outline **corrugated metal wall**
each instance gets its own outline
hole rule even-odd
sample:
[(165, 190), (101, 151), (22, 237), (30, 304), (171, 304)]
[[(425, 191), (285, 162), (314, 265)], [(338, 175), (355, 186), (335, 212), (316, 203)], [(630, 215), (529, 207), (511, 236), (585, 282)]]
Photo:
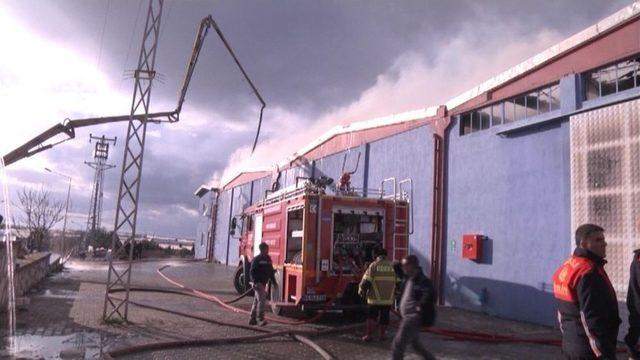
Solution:
[[(498, 136), (493, 128), (463, 136), (459, 136), (459, 125), (456, 121), (449, 132), (446, 187), (446, 256), (445, 295), (447, 303), (459, 307), (482, 311), (498, 316), (552, 325), (556, 323), (550, 280), (554, 271), (570, 252), (568, 238), (570, 234), (569, 126), (567, 120), (544, 125), (508, 136)], [(483, 244), (483, 258), (477, 262), (462, 258), (462, 239), (464, 234), (479, 234), (489, 237)]]
[[(231, 208), (231, 217), (240, 216), (246, 208), (251, 205), (252, 187), (252, 183), (250, 182), (239, 186), (233, 189), (233, 194)], [(234, 235), (228, 235), (228, 250), (224, 260), (226, 264), (234, 266), (238, 264), (239, 256), (239, 239), (240, 233), (239, 228)]]
[(360, 161), (356, 173), (352, 175), (351, 180), (352, 186), (358, 188), (362, 188), (364, 183), (365, 161), (365, 145), (347, 150), (331, 155), (319, 159), (314, 161), (314, 177), (326, 176), (334, 179), (334, 183), (332, 186), (333, 190), (342, 173), (342, 167), (346, 157), (345, 171), (353, 171), (356, 166), (359, 152), (360, 154)]
[(218, 212), (216, 224), (216, 231), (214, 243), (214, 254), (215, 260), (222, 263), (226, 263), (229, 232), (229, 223), (230, 219), (229, 217), (230, 211), (232, 190), (225, 191), (222, 191), (219, 197), (218, 204)]
[(207, 255), (207, 234), (209, 230), (210, 222), (211, 191), (198, 198), (198, 205), (197, 209), (198, 215), (197, 229), (194, 246), (194, 255), (195, 259), (204, 259)]
[(399, 181), (410, 177), (413, 181), (413, 208), (414, 232), (410, 237), (410, 253), (419, 257), (424, 270), (428, 275), (430, 264), (430, 259), (433, 187), (433, 150), (432, 131), (427, 125), (407, 132), (374, 142), (369, 145), (368, 188), (379, 188), (383, 179), (395, 176)]
[[(352, 176), (352, 185), (357, 188), (362, 188), (366, 185), (370, 188), (378, 188), (381, 180), (390, 177), (395, 177), (399, 179), (412, 178), (414, 182), (414, 233), (411, 237), (411, 252), (418, 255), (425, 264), (429, 256), (430, 240), (432, 176), (433, 169), (432, 132), (425, 126), (384, 139), (327, 156), (309, 163), (282, 171), (280, 178), (281, 187), (294, 185), (297, 176), (311, 177), (328, 176), (338, 181), (344, 165), (345, 171), (357, 170)], [(239, 215), (244, 208), (264, 198), (265, 190), (270, 189), (274, 180), (269, 176), (222, 192), (220, 196), (215, 242), (215, 257), (217, 261), (234, 266), (238, 263), (238, 237), (229, 236), (230, 216)], [(395, 154), (402, 154), (403, 161), (398, 161)], [(358, 163), (358, 153), (360, 158)]]
[(264, 198), (265, 194), (265, 191), (271, 189), (272, 184), (272, 180), (271, 175), (263, 178), (253, 181), (253, 191), (252, 196), (253, 204), (260, 200)]

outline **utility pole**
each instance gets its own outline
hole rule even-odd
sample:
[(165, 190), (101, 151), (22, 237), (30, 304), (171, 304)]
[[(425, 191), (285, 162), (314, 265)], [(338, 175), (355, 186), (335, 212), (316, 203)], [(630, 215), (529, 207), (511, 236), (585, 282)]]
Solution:
[(101, 228), (102, 213), (104, 173), (106, 170), (116, 167), (106, 163), (109, 155), (110, 144), (116, 145), (117, 137), (113, 138), (108, 138), (103, 135), (102, 137), (97, 137), (90, 134), (90, 142), (96, 139), (93, 156), (95, 161), (84, 163), (95, 170), (92, 191), (87, 219), (85, 238), (83, 242), (83, 248), (86, 249), (91, 241), (95, 236), (97, 230)]
[[(138, 66), (134, 73), (135, 82), (134, 91), (127, 134), (116, 210), (114, 231), (110, 250), (109, 265), (103, 313), (103, 321), (127, 321), (131, 273), (136, 231), (137, 215), (147, 123), (149, 112), (152, 83), (156, 75), (154, 70), (163, 4), (164, 0), (150, 0), (147, 13), (147, 17), (138, 62)], [(125, 256), (127, 260), (125, 266), (118, 269), (114, 268), (114, 261), (119, 260), (120, 256)], [(111, 291), (116, 289), (124, 289), (124, 299), (112, 296)], [(143, 117), (133, 117), (140, 113)]]

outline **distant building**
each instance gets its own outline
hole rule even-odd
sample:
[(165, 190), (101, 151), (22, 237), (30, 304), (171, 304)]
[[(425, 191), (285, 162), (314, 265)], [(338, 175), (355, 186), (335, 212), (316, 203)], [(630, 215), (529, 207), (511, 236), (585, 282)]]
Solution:
[(202, 186), (196, 190), (194, 195), (199, 198), (198, 205), (198, 212), (199, 216), (198, 221), (196, 237), (193, 244), (194, 248), (194, 259), (204, 259), (213, 260), (214, 248), (213, 235), (215, 232), (215, 224), (217, 212), (217, 197), (219, 193), (218, 189)]
[[(620, 300), (626, 299), (627, 270), (633, 249), (640, 246), (640, 231), (636, 225), (640, 216), (640, 3), (635, 3), (596, 24), (441, 105), (335, 128), (281, 164), (278, 172), (247, 172), (239, 174), (214, 193), (202, 188), (197, 193), (202, 216), (196, 241), (196, 257), (212, 259), (236, 267), (238, 259), (238, 239), (229, 235), (231, 219), (249, 205), (263, 198), (266, 190), (276, 183), (282, 187), (293, 184), (297, 176), (339, 178), (345, 156), (351, 169), (359, 152), (362, 159), (351, 181), (361, 188), (376, 188), (387, 177), (412, 178), (414, 183), (414, 231), (410, 238), (410, 252), (419, 256), (426, 272), (432, 277), (444, 303), (507, 318), (546, 324), (556, 324), (551, 284), (552, 272), (573, 250), (573, 231), (580, 223), (591, 222), (604, 226), (609, 244), (607, 269)], [(476, 261), (463, 257), (464, 235), (480, 235), (481, 255)]]

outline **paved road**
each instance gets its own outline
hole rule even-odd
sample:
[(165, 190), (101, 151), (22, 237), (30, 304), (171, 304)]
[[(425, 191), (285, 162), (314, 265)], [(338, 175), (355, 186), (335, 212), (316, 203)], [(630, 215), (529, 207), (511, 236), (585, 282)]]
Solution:
[[(87, 358), (99, 358), (104, 352), (133, 345), (182, 340), (220, 338), (256, 335), (256, 331), (216, 325), (163, 312), (131, 306), (129, 310), (131, 324), (106, 325), (101, 323), (106, 263), (83, 261), (72, 261), (64, 272), (48, 278), (30, 295), (31, 303), (26, 309), (18, 313), (17, 357), (32, 358), (58, 358), (62, 352), (71, 357), (83, 354)], [(170, 265), (164, 273), (190, 286), (229, 299), (236, 295), (231, 283), (232, 269), (209, 263), (162, 260), (138, 263), (134, 266), (132, 282), (135, 286), (174, 288), (155, 272), (160, 266)], [(126, 357), (134, 359), (321, 359), (318, 355), (307, 346), (285, 337), (278, 337), (252, 344), (189, 348), (144, 353)], [(520, 344), (489, 344), (451, 341), (431, 334), (422, 334), (422, 339), (439, 359), (560, 359), (558, 347)], [(493, 318), (480, 314), (442, 307), (439, 311), (438, 327), (453, 328), (532, 337), (558, 337), (556, 330), (538, 326)], [(247, 324), (246, 316), (225, 310), (215, 304), (200, 299), (170, 294), (135, 292), (130, 296), (134, 301), (228, 322)], [(338, 359), (387, 359), (390, 341), (368, 344), (360, 342), (361, 333), (353, 332), (313, 339)], [(339, 314), (328, 314), (317, 323), (298, 326), (302, 329), (329, 329), (354, 323)], [(250, 299), (243, 299), (237, 305), (248, 310)], [(267, 327), (274, 330), (285, 329), (283, 325), (271, 323)], [(407, 359), (418, 358), (410, 354)]]

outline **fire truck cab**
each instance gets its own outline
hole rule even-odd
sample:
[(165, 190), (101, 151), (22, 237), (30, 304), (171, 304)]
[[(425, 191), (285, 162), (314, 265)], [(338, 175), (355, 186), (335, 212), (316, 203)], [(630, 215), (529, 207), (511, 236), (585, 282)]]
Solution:
[(240, 260), (234, 276), (234, 285), (239, 294), (249, 290), (249, 272), (251, 261), (259, 252), (258, 245), (263, 242), (269, 244), (269, 252), (276, 270), (276, 284), (270, 284), (269, 297), (273, 312), (279, 314), (283, 307), (295, 307), (303, 310), (360, 308), (363, 304), (357, 293), (360, 280), (369, 263), (375, 259), (375, 250), (380, 247), (386, 249), (391, 259), (398, 260), (408, 254), (408, 238), (413, 226), (411, 216), (412, 180), (408, 179), (397, 182), (395, 178), (383, 179), (379, 189), (362, 191), (351, 187), (348, 180), (333, 188), (333, 194), (329, 195), (327, 189), (333, 181), (325, 177), (319, 179), (309, 178), (298, 178), (295, 185), (266, 195), (264, 200), (246, 209), (232, 220), (231, 232), (240, 236), (239, 253)]

